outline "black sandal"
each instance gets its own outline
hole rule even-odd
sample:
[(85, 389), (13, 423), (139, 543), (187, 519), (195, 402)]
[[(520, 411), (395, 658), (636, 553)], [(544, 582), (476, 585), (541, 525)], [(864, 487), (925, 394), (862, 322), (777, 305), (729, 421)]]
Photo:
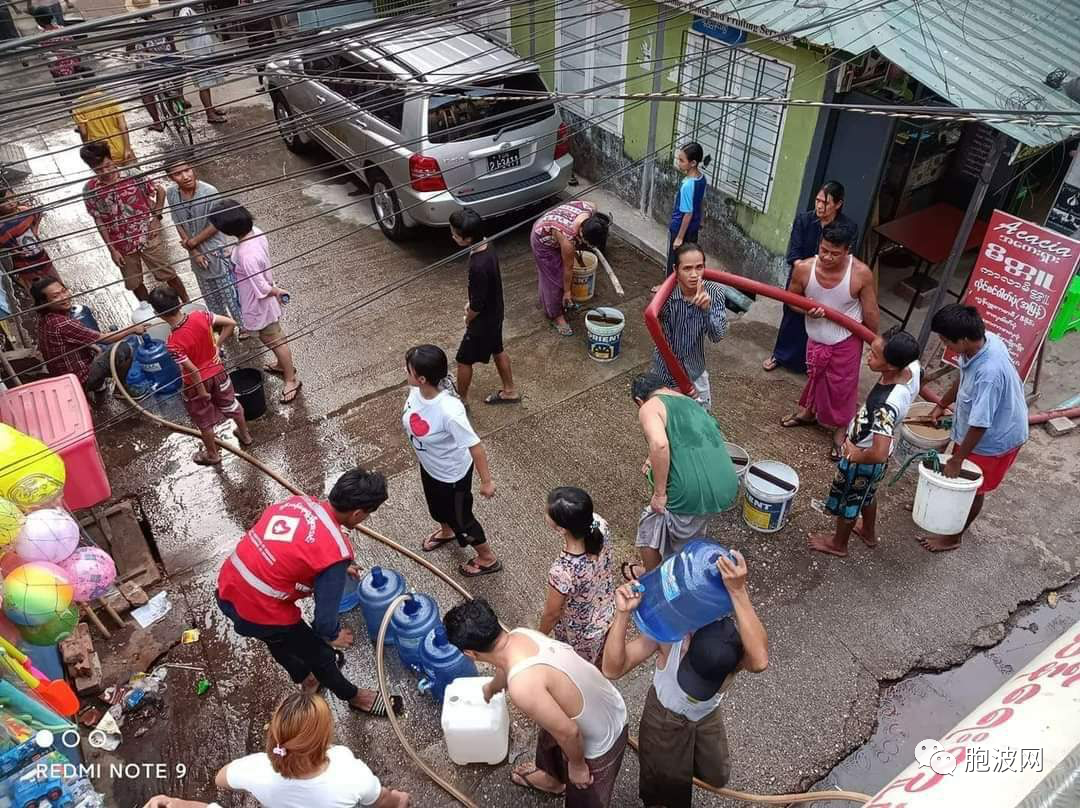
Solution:
[[(376, 693), (375, 698), (370, 708), (366, 710), (356, 706), (349, 702), (350, 709), (361, 713), (380, 718), (386, 717), (388, 713), (386, 703), (383, 699), (381, 693)], [(404, 712), (404, 702), (402, 696), (395, 694), (391, 694), (390, 698), (391, 708), (396, 716), (401, 716)]]
[(639, 580), (639, 576), (633, 573), (634, 568), (637, 567), (641, 569), (643, 574), (646, 571), (643, 564), (637, 561), (623, 561), (621, 567), (621, 573), (625, 581), (629, 583), (635, 582)]

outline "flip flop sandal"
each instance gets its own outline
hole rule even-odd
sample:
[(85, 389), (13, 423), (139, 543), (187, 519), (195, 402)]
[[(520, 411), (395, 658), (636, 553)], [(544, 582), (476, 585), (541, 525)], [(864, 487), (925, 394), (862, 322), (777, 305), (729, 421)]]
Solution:
[(565, 329), (561, 328), (553, 322), (550, 323), (551, 328), (555, 330), (560, 336), (567, 337), (573, 336), (574, 334), (573, 328), (567, 325)]
[(334, 649), (335, 661), (336, 666), (340, 669), (344, 667), (346, 660), (344, 652), (338, 649)]
[(290, 391), (283, 393), (278, 401), (282, 404), (289, 404), (293, 403), (301, 391), (303, 386), (303, 381), (297, 383), (297, 386)]
[[(374, 717), (382, 718), (387, 716), (387, 707), (386, 703), (383, 699), (381, 693), (377, 693), (374, 701), (369, 709), (365, 709), (349, 704), (350, 709)], [(395, 694), (391, 694), (390, 699), (390, 704), (395, 716), (401, 716), (404, 712), (404, 702), (402, 696)]]
[[(462, 575), (469, 578), (492, 574), (502, 571), (502, 563), (497, 559), (495, 563), (485, 567), (473, 562), (469, 562), (459, 565), (459, 570)], [(475, 568), (470, 570), (470, 565)]]
[(559, 797), (565, 795), (565, 785), (561, 791), (553, 792), (542, 789), (532, 783), (529, 778), (540, 770), (535, 765), (533, 768), (523, 774), (515, 770), (511, 770), (511, 782), (516, 785), (530, 791), (534, 791), (546, 796)]
[(797, 412), (783, 419), (779, 424), (784, 428), (789, 428), (809, 426), (815, 426), (817, 422), (816, 418), (799, 418)]
[(194, 463), (201, 466), (220, 466), (222, 462), (220, 458), (216, 461), (212, 461), (207, 458), (203, 450), (199, 450), (191, 458)]
[(641, 568), (644, 573), (644, 567), (641, 563), (634, 561), (624, 561), (621, 566), (621, 574), (626, 582), (631, 583), (639, 580), (639, 576), (633, 573), (633, 569), (636, 567)]
[(842, 452), (844, 447), (833, 445), (830, 450), (829, 455), (829, 459), (833, 462), (839, 462), (843, 456)]
[[(267, 365), (263, 368), (265, 372), (280, 376), (284, 376), (284, 371), (279, 367), (275, 365)], [(246, 336), (250, 336), (250, 332), (245, 332)]]
[(488, 395), (484, 400), (484, 403), (491, 405), (508, 404), (521, 403), (521, 397), (519, 396), (511, 398), (504, 397), (501, 390)]
[(435, 531), (428, 537), (424, 541), (421, 545), (422, 552), (433, 552), (449, 542), (455, 541), (456, 536), (452, 536), (447, 538), (443, 538), (438, 535), (441, 531)]
[(767, 372), (772, 372), (778, 368), (779, 364), (775, 357), (771, 356), (762, 363), (762, 369)]

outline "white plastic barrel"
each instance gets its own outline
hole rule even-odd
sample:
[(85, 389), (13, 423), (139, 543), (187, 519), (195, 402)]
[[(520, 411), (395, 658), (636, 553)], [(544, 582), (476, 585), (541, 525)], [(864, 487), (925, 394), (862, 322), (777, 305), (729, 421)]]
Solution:
[(509, 748), (509, 718), (504, 692), (497, 693), (488, 703), (484, 700), (483, 687), (492, 677), (467, 677), (456, 679), (447, 686), (444, 696), (441, 721), (450, 759), (460, 766), (474, 763), (499, 764), (506, 758)]
[[(982, 473), (978, 466), (969, 460), (963, 460), (962, 471), (971, 475), (971, 479), (964, 477), (948, 478), (928, 467), (926, 461), (919, 464), (919, 477), (912, 517), (917, 525), (927, 531), (941, 535), (951, 535), (959, 533), (964, 529), (970, 509), (978, 489), (982, 483)], [(952, 455), (941, 455), (941, 463), (946, 464)]]
[[(893, 456), (894, 463), (902, 464), (915, 455), (931, 449), (942, 452), (947, 448), (950, 440), (950, 431), (927, 425), (901, 424)], [(912, 404), (905, 419), (924, 418), (929, 416), (935, 405), (928, 402), (917, 402)]]
[(748, 451), (737, 445), (726, 441), (726, 447), (729, 455), (733, 462), (740, 485), (744, 482), (747, 470), (750, 465), (750, 457)]

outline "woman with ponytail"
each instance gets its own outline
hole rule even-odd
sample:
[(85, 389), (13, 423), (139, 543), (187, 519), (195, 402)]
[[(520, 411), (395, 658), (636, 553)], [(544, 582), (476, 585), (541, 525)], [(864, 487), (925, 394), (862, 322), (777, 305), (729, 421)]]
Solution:
[(266, 751), (249, 755), (231, 762), (218, 772), (215, 781), (218, 788), (247, 791), (264, 808), (352, 808), (358, 805), (379, 808), (408, 808), (411, 799), (407, 793), (383, 787), (370, 769), (345, 746), (333, 744), (333, 719), (327, 702), (318, 694), (298, 692), (285, 697), (277, 706), (269, 723), (266, 736)]
[(549, 570), (547, 598), (540, 625), (540, 631), (572, 646), (581, 657), (598, 664), (608, 629), (614, 618), (614, 587), (612, 579), (612, 555), (607, 522), (593, 512), (593, 502), (587, 491), (574, 487), (559, 487), (548, 493), (546, 523), (562, 540), (563, 550)]

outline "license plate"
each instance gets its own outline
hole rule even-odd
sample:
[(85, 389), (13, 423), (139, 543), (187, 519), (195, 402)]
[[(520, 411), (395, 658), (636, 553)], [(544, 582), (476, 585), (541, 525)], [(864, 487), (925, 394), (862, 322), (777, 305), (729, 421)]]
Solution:
[(488, 156), (487, 160), (489, 171), (499, 171), (520, 166), (520, 151), (516, 149)]

